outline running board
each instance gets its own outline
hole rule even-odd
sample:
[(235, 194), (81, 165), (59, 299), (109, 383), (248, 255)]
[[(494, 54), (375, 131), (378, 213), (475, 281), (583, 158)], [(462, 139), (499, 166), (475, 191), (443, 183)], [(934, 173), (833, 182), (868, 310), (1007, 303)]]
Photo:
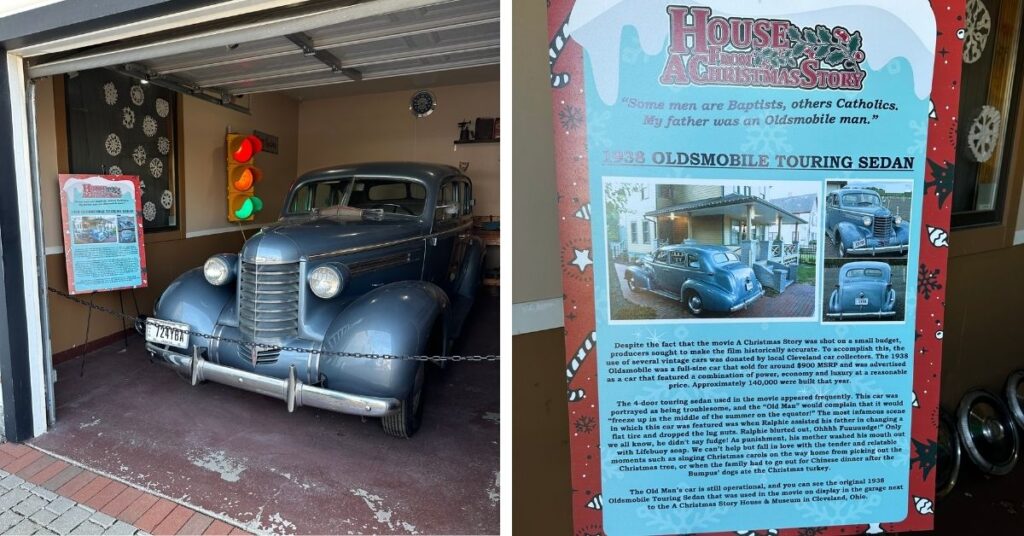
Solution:
[(671, 299), (675, 301), (679, 301), (681, 300), (680, 296), (666, 291), (658, 290), (650, 290), (650, 292)]

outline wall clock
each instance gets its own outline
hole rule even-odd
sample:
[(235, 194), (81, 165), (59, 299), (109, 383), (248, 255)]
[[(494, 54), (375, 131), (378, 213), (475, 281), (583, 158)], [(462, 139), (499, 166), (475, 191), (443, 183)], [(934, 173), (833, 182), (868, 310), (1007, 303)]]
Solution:
[(425, 90), (421, 90), (413, 94), (410, 100), (410, 110), (416, 117), (421, 118), (425, 117), (431, 114), (437, 106), (436, 98), (432, 92)]

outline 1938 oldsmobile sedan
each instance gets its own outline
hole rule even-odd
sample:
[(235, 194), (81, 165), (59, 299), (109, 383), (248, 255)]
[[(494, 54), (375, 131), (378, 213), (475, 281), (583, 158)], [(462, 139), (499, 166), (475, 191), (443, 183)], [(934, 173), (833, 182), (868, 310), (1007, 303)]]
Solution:
[(642, 259), (639, 265), (627, 267), (625, 274), (626, 285), (633, 291), (646, 290), (677, 300), (681, 300), (692, 315), (698, 316), (708, 311), (727, 313), (745, 308), (764, 295), (762, 286), (755, 276), (753, 271), (725, 246), (705, 245), (688, 242), (683, 244), (663, 247)]
[(297, 406), (312, 406), (342, 413), (381, 418), (386, 433), (406, 438), (416, 431), (421, 421), (424, 361), (405, 359), (383, 359), (371, 356), (448, 355), (453, 340), (458, 336), (479, 285), (484, 246), (479, 238), (471, 235), (473, 198), (471, 180), (451, 166), (407, 163), (370, 163), (326, 168), (308, 173), (296, 180), (287, 195), (280, 220), (246, 241), (239, 254), (218, 254), (174, 280), (156, 303), (153, 317), (146, 320), (146, 350), (197, 382), (210, 380), (285, 400), (290, 411)]
[(891, 268), (887, 263), (870, 261), (860, 261), (846, 264), (840, 268), (838, 282), (829, 299), (827, 316), (834, 319), (862, 319), (871, 318), (882, 319), (895, 316), (896, 293), (891, 283)]
[(895, 215), (883, 205), (879, 193), (870, 189), (844, 188), (828, 195), (826, 202), (826, 234), (837, 247), (839, 257), (854, 255), (903, 254), (909, 250), (909, 223), (903, 220), (900, 215)]

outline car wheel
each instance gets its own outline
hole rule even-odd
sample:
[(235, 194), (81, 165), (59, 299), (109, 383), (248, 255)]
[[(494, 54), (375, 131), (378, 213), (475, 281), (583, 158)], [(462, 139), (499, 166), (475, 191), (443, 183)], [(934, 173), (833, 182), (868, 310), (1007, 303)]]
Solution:
[(693, 316), (699, 316), (703, 314), (704, 310), (702, 297), (695, 291), (690, 290), (685, 293), (684, 300), (687, 309)]
[(842, 241), (843, 240), (839, 240), (837, 241), (838, 245), (838, 256), (841, 258), (845, 258), (847, 255), (847, 253), (845, 245)]
[(425, 366), (421, 362), (417, 368), (413, 386), (408, 395), (401, 401), (398, 409), (393, 413), (382, 418), (382, 425), (385, 433), (394, 437), (409, 438), (416, 433), (421, 424), (423, 407), (422, 398), (425, 373)]

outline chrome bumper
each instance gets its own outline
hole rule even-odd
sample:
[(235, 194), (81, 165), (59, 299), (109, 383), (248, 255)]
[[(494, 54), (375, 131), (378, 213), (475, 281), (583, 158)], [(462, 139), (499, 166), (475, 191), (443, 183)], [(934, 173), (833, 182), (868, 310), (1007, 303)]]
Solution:
[(907, 252), (910, 246), (905, 244), (903, 245), (882, 246), (876, 247), (869, 247), (851, 248), (846, 250), (846, 254), (857, 255), (872, 255), (888, 253), (898, 253), (902, 254)]
[(896, 311), (890, 311), (888, 312), (867, 312), (845, 313), (827, 313), (826, 316), (836, 318), (878, 318), (895, 315)]
[(399, 400), (392, 398), (384, 398), (355, 395), (304, 384), (296, 379), (295, 369), (293, 365), (287, 380), (269, 377), (213, 363), (202, 358), (196, 346), (191, 357), (180, 354), (158, 345), (147, 342), (146, 347), (150, 354), (158, 357), (170, 367), (189, 375), (193, 386), (204, 380), (211, 381), (286, 401), (289, 413), (294, 411), (295, 407), (308, 406), (341, 413), (372, 417), (382, 417), (390, 414), (399, 408)]
[(762, 290), (742, 303), (732, 307), (729, 312), (735, 312), (742, 309), (746, 309), (749, 305), (764, 295), (764, 291)]

